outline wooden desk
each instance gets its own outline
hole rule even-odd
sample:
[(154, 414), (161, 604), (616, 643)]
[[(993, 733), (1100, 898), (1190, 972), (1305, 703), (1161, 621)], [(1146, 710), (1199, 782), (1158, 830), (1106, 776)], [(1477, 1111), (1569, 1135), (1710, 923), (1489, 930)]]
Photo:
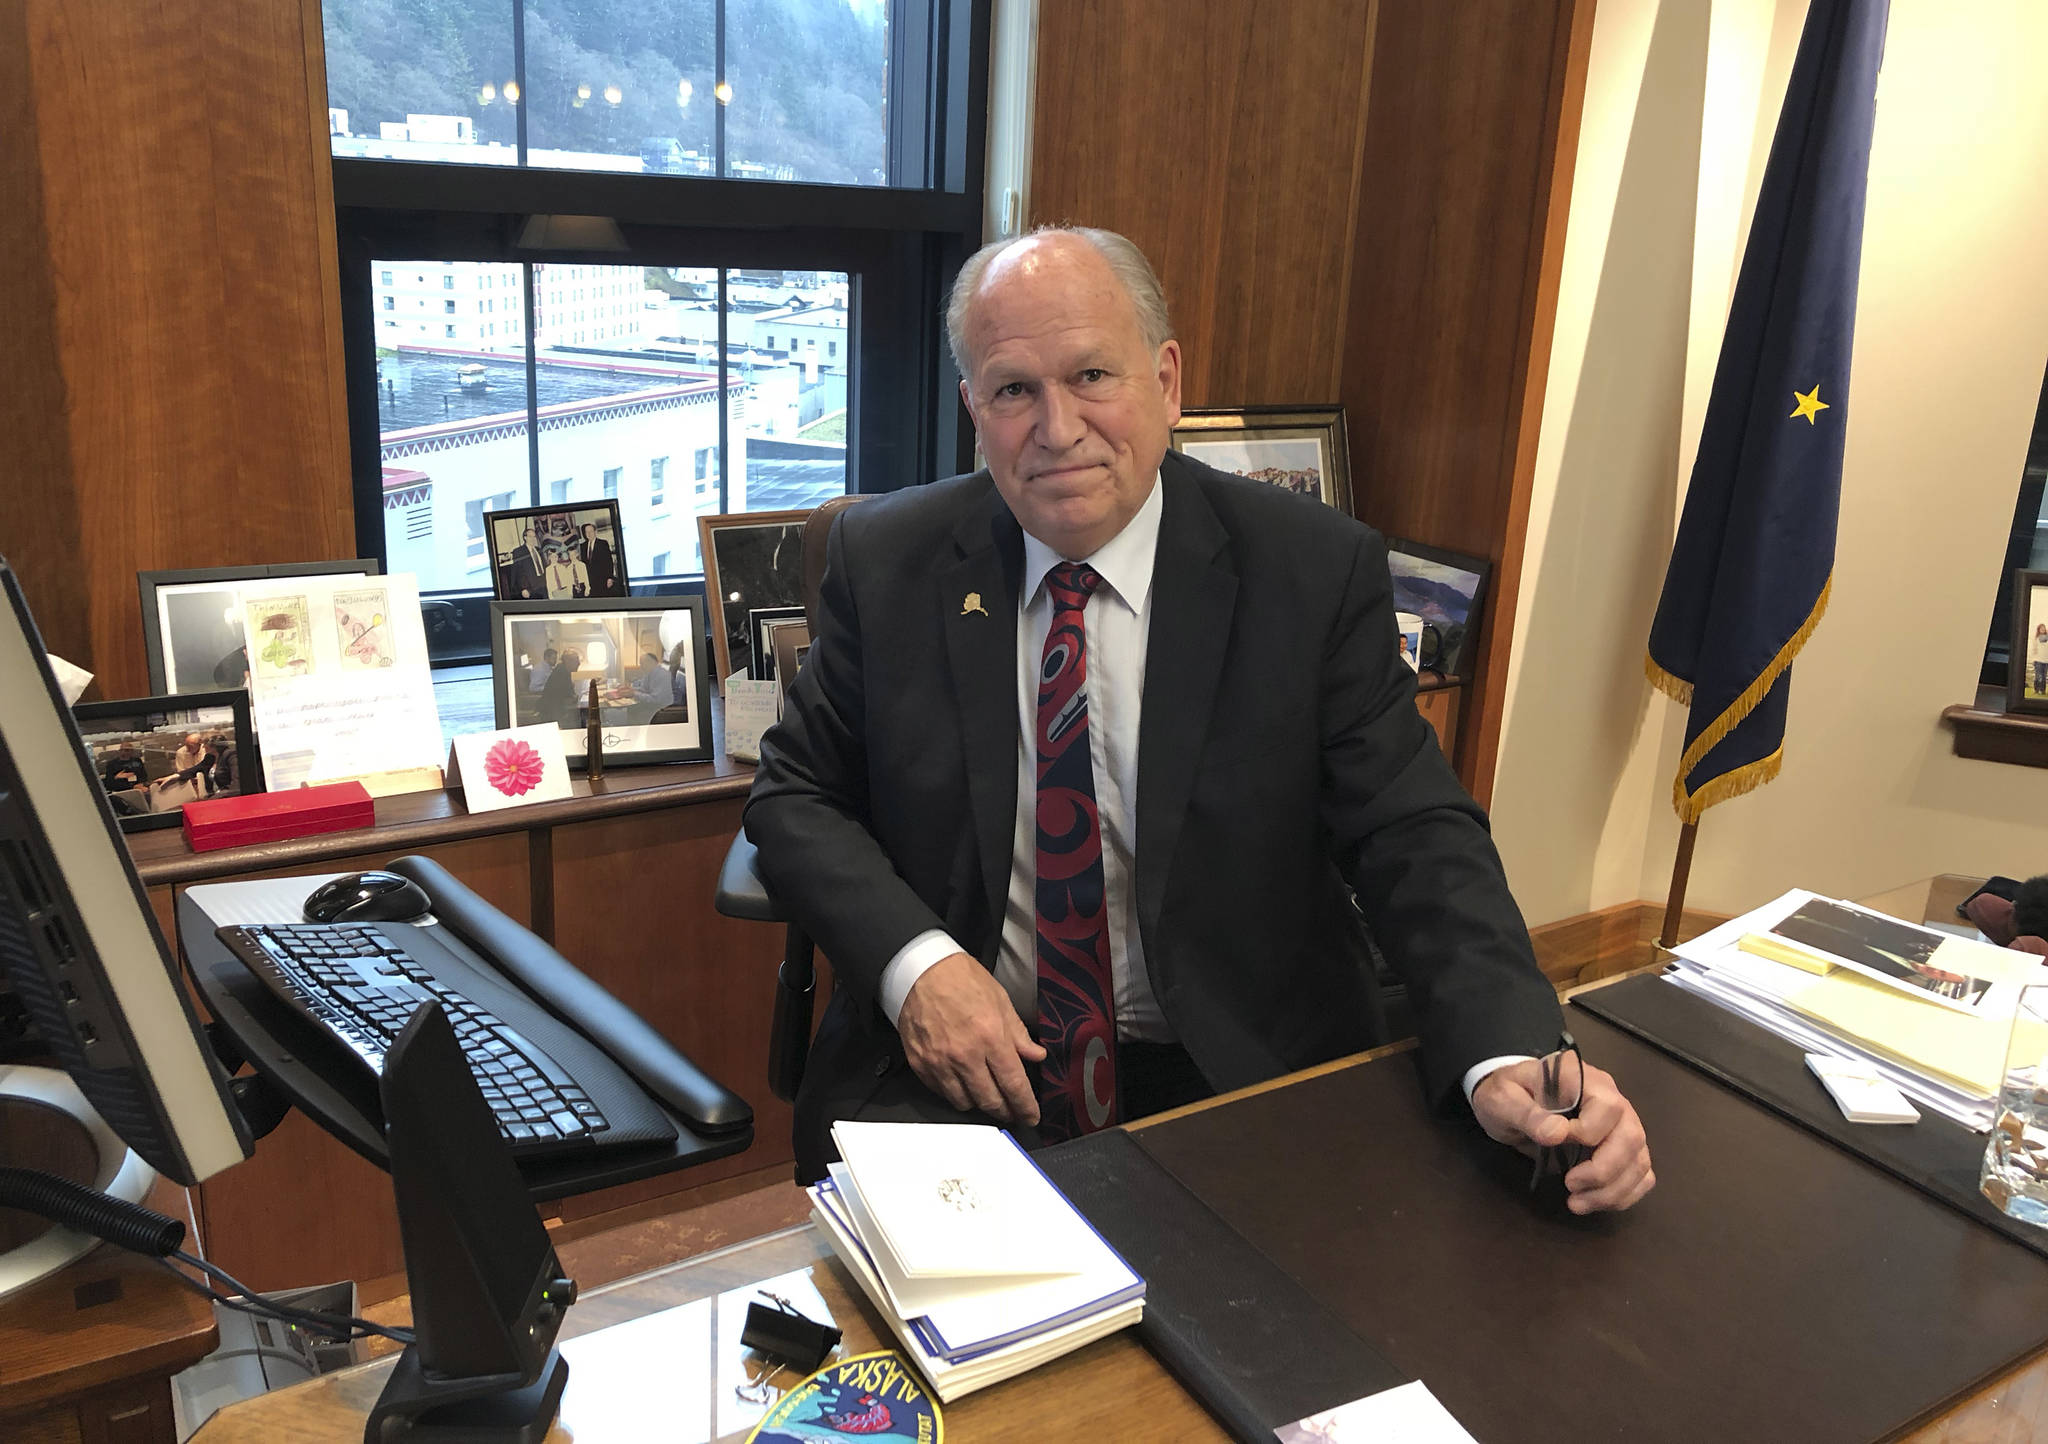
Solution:
[[(662, 1437), (680, 1441), (741, 1440), (760, 1412), (742, 1405), (730, 1391), (744, 1376), (737, 1324), (755, 1285), (794, 1271), (808, 1276), (847, 1335), (848, 1352), (890, 1346), (888, 1332), (813, 1230), (805, 1226), (594, 1292), (572, 1310), (566, 1333), (572, 1373), (555, 1444), (596, 1444), (645, 1439), (650, 1417), (662, 1420)], [(1029, 1375), (1033, 1404), (1023, 1405), (1019, 1383), (997, 1386), (945, 1407), (949, 1438), (964, 1441), (1114, 1440), (1118, 1441), (1223, 1440), (1228, 1437), (1128, 1333), (1099, 1342)], [(226, 1409), (196, 1435), (197, 1444), (265, 1444), (277, 1438), (354, 1444), (389, 1363), (370, 1365)], [(2048, 1364), (2037, 1360), (1976, 1389), (1940, 1415), (1898, 1437), (1916, 1444), (2011, 1444), (2048, 1435)], [(1397, 1046), (1146, 1122), (1147, 1129), (1369, 1063)], [(1632, 1368), (1626, 1330), (1584, 1361), (1589, 1389), (1597, 1389), (1604, 1358)], [(1872, 1317), (1874, 1352), (1883, 1353), (1883, 1331), (1896, 1328), (1899, 1348), (1913, 1348), (1915, 1319)], [(1456, 1393), (1455, 1369), (1441, 1359), (1421, 1366), (1443, 1395)], [(1441, 1301), (1403, 1299), (1401, 1311), (1411, 1318), (1447, 1307)], [(1037, 1400), (1058, 1399), (1056, 1435)], [(1582, 1232), (1620, 1234), (1630, 1225), (1592, 1224)], [(1732, 1378), (1702, 1382), (1738, 1391), (1748, 1381)], [(1478, 1436), (1488, 1444), (1510, 1444), (1497, 1428)], [(1216, 1201), (1227, 1218), (1236, 1199)], [(1299, 1260), (1280, 1260), (1302, 1277)], [(1404, 1247), (1397, 1237), (1381, 1248)]]
[[(104, 1244), (80, 1262), (0, 1304), (0, 1440), (22, 1444), (175, 1444), (170, 1377), (200, 1360), (218, 1344), (212, 1309), (205, 1299), (175, 1282), (159, 1264)], [(151, 1207), (192, 1224), (186, 1190), (161, 1182), (148, 1200)]]

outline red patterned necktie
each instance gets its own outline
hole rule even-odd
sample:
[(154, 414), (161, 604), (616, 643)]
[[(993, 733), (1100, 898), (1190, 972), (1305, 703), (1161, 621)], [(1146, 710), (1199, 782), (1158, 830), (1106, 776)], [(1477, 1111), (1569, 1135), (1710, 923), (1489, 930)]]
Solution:
[(1101, 837), (1089, 739), (1084, 608), (1102, 578), (1085, 564), (1068, 562), (1053, 566), (1045, 581), (1054, 608), (1040, 668), (1035, 719), (1037, 796), (1035, 881), (1039, 1040), (1048, 1052), (1040, 1068), (1041, 1136), (1054, 1141), (1099, 1129), (1117, 1121), (1113, 989)]

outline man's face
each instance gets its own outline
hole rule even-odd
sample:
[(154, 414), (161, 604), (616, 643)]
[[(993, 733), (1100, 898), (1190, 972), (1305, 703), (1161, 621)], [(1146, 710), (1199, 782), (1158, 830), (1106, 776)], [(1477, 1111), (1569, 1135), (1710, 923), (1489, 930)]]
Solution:
[(585, 540), (590, 542), (594, 542), (596, 538), (596, 529), (594, 524), (585, 524), (582, 529)]
[(530, 548), (534, 547), (538, 536), (534, 530), (529, 528), (523, 532), (525, 545)]
[(1071, 560), (1088, 556), (1118, 533), (1147, 499), (1180, 411), (1180, 354), (1170, 339), (1155, 353), (1146, 346), (1132, 302), (1095, 248), (1077, 237), (1053, 236), (1024, 242), (992, 262), (968, 310), (964, 338), (972, 372), (961, 385), (995, 484), (1024, 529)]

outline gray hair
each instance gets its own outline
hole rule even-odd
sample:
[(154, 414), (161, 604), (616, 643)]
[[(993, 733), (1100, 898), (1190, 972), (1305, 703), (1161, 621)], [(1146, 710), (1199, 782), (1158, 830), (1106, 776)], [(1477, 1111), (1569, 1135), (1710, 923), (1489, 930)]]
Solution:
[(1154, 270), (1140, 249), (1126, 237), (1107, 229), (1079, 226), (1050, 225), (1038, 227), (1022, 235), (989, 243), (972, 255), (963, 265), (950, 292), (945, 312), (948, 342), (955, 366), (963, 377), (969, 374), (965, 329), (968, 307), (980, 287), (990, 265), (1005, 252), (1027, 240), (1060, 235), (1074, 236), (1088, 243), (1099, 253), (1133, 305), (1145, 343), (1154, 352), (1174, 335), (1164, 292)]

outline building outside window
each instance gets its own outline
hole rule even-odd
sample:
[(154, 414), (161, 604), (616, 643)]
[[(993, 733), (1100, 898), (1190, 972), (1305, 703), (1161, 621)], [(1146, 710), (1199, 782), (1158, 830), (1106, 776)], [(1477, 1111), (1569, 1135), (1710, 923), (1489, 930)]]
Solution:
[[(547, 6), (442, 0), (323, 0), (348, 386), (378, 403), (351, 407), (358, 527), (364, 549), (470, 616), (489, 581), (479, 509), (575, 501), (577, 476), (620, 504), (624, 551), (638, 582), (698, 573), (697, 515), (806, 506), (850, 489), (882, 490), (962, 469), (972, 448), (931, 301), (980, 237), (987, 0), (675, 0), (654, 20), (618, 0), (552, 0)], [(690, 468), (687, 506), (674, 507), (665, 468), (679, 454)], [(430, 296), (441, 300), (439, 333), (422, 324)], [(645, 492), (622, 486), (645, 467)]]

